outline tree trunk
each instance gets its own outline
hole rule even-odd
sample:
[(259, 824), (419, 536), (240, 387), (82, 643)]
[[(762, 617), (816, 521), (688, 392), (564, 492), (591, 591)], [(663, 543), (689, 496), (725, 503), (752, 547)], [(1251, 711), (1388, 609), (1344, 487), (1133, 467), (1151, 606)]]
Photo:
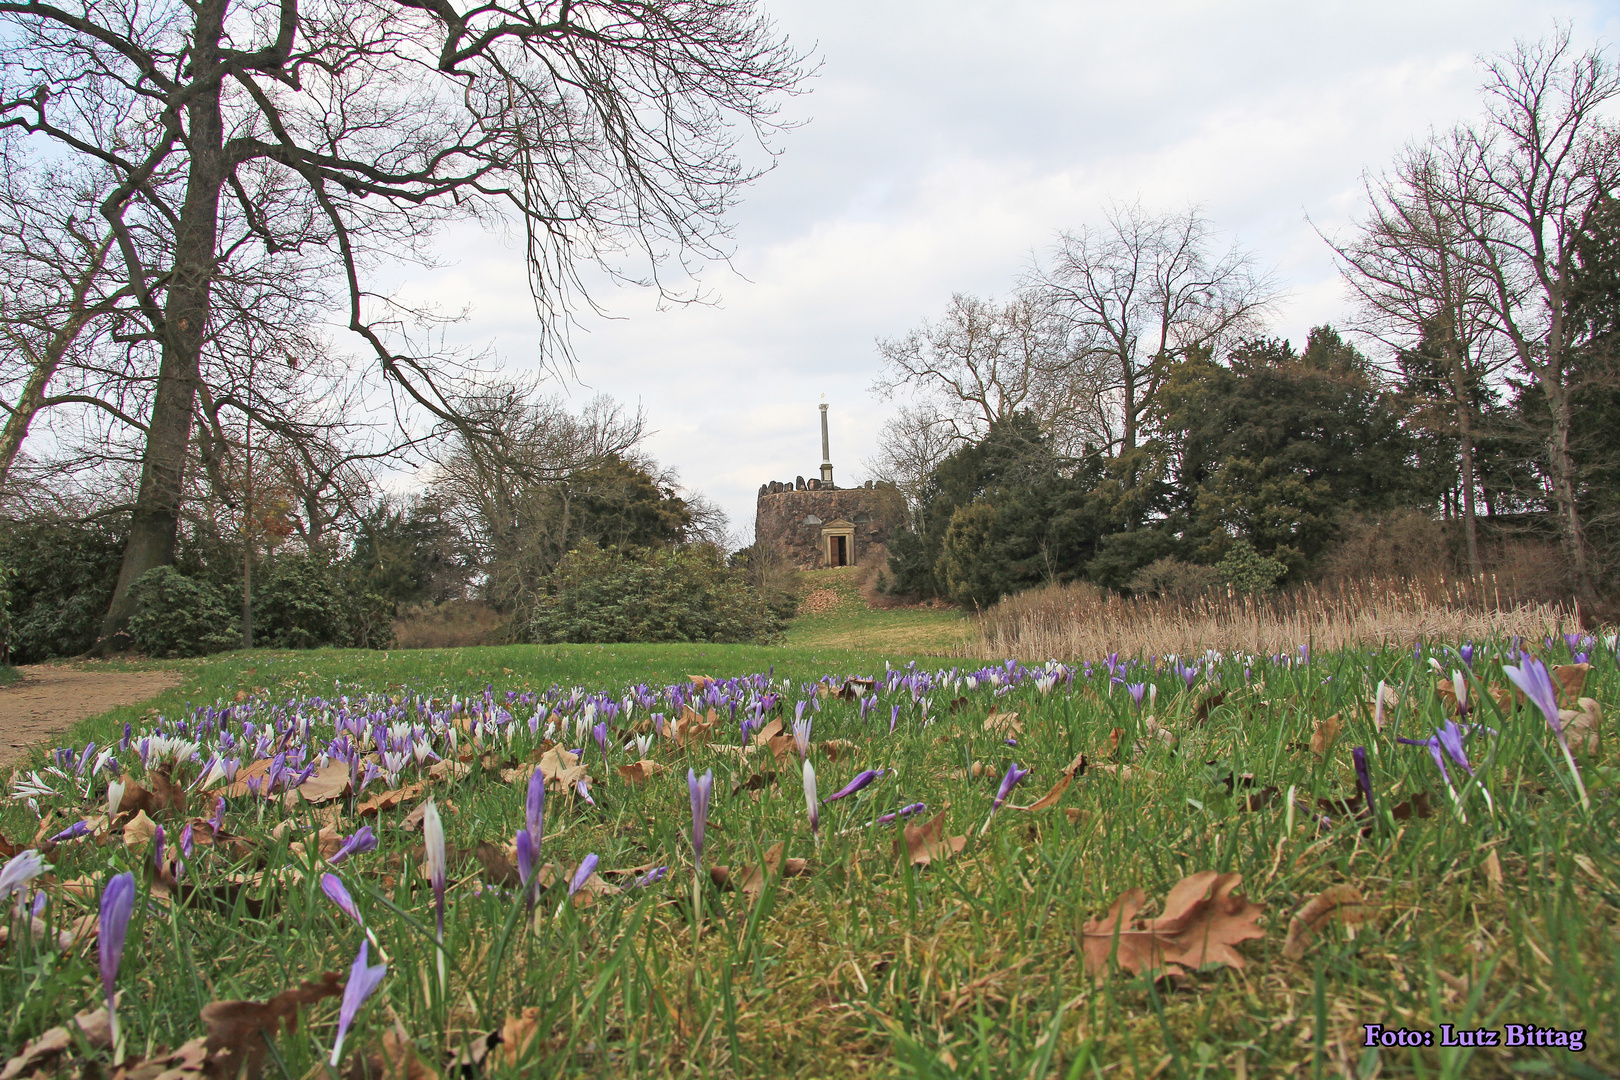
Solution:
[(1468, 395), (1464, 370), (1458, 350), (1453, 343), (1447, 350), (1456, 411), (1460, 469), (1462, 488), (1462, 516), (1468, 566), (1471, 577), (1477, 580), (1483, 574), (1478, 547), (1475, 502), (1474, 451), (1472, 432), (1472, 404)]
[(193, 407), (200, 378), (200, 354), (210, 308), (211, 281), (215, 267), (220, 194), (226, 175), (220, 95), (219, 49), (227, 0), (206, 0), (198, 6), (192, 65), (198, 84), (187, 108), (190, 157), (185, 198), (176, 235), (175, 255), (163, 315), (161, 358), (136, 502), (120, 573), (96, 649), (101, 654), (127, 646), (127, 624), (132, 612), (131, 586), (148, 570), (172, 563), (182, 502), (184, 471), (192, 430)]
[(1559, 382), (1544, 378), (1541, 383), (1547, 396), (1552, 421), (1547, 438), (1548, 467), (1566, 549), (1570, 559), (1575, 594), (1584, 608), (1591, 612), (1597, 605), (1598, 599), (1589, 564), (1588, 547), (1577, 499), (1575, 465), (1569, 451), (1572, 416), (1569, 388)]

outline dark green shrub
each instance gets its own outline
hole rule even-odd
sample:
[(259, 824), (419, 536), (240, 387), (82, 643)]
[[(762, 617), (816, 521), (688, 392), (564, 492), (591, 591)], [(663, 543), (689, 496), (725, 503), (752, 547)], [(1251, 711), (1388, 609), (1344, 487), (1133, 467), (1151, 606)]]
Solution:
[(255, 645), (297, 649), (331, 646), (346, 647), (385, 647), (391, 642), (394, 603), (367, 590), (361, 572), (329, 561), (320, 554), (284, 553), (266, 562), (255, 579), (253, 605)]
[(1288, 567), (1283, 561), (1260, 554), (1246, 539), (1239, 539), (1233, 543), (1215, 569), (1223, 581), (1232, 586), (1235, 591), (1241, 593), (1264, 593), (1274, 588), (1288, 572)]
[(703, 642), (763, 642), (777, 635), (781, 625), (743, 572), (729, 570), (718, 550), (705, 546), (623, 554), (587, 545), (565, 556), (552, 578), (550, 589), (519, 624), (519, 637), (538, 643)]
[(213, 585), (187, 577), (171, 566), (159, 566), (145, 573), (133, 586), (135, 602), (129, 625), (130, 636), (141, 650), (152, 657), (197, 656), (238, 647), (241, 643), (240, 629), (224, 596)]
[(95, 643), (119, 573), (124, 539), (124, 523), (113, 519), (86, 523), (37, 520), (0, 524), (0, 560), (16, 574), (10, 585), (10, 662), (19, 664), (84, 653)]

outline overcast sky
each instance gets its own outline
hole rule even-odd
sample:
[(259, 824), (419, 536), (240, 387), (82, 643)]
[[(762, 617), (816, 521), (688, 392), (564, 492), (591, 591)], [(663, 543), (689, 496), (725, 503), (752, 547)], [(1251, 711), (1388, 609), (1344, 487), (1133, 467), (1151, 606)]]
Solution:
[[(876, 338), (894, 336), (943, 311), (953, 290), (1003, 296), (1019, 271), (1056, 230), (1095, 222), (1109, 200), (1139, 200), (1151, 210), (1199, 204), (1218, 229), (1253, 251), (1287, 289), (1272, 330), (1299, 343), (1310, 326), (1343, 318), (1347, 306), (1330, 257), (1312, 223), (1330, 234), (1358, 212), (1362, 172), (1382, 167), (1405, 142), (1478, 112), (1479, 58), (1568, 21), (1579, 45), (1620, 40), (1620, 4), (1427, 0), (1396, 2), (971, 3), (944, 0), (765, 0), (780, 28), (821, 62), (808, 93), (785, 104), (783, 116), (805, 122), (781, 137), (779, 165), (746, 192), (736, 214), (733, 265), (710, 268), (702, 280), (717, 304), (659, 311), (654, 296), (628, 288), (597, 293), (614, 319), (586, 318), (574, 337), (580, 382), (563, 389), (581, 401), (600, 391), (645, 408), (654, 430), (648, 450), (728, 511), (737, 535), (751, 534), (755, 495), (762, 481), (814, 475), (820, 459), (817, 404), (831, 403), (833, 461), (840, 484), (859, 482), (890, 404), (872, 396)], [(413, 275), (405, 295), (471, 310), (456, 339), (514, 369), (536, 366), (538, 336), (517, 250), (471, 228), (441, 238), (442, 267)]]

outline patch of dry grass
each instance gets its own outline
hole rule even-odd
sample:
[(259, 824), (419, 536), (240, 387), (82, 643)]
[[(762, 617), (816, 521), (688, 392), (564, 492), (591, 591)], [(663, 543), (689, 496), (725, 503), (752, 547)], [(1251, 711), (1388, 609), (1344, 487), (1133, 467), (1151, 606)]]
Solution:
[(1437, 578), (1425, 581), (1398, 579), (1302, 586), (1263, 596), (1215, 592), (1192, 598), (1121, 597), (1085, 583), (1048, 586), (1006, 598), (977, 618), (974, 639), (960, 654), (976, 658), (1095, 659), (1116, 651), (1122, 655), (1195, 655), (1212, 649), (1225, 653), (1279, 654), (1303, 644), (1330, 650), (1388, 642), (1411, 643), (1424, 639), (1477, 640), (1518, 635), (1535, 639), (1571, 626), (1574, 612), (1557, 603), (1521, 599), (1489, 577), (1479, 580)]

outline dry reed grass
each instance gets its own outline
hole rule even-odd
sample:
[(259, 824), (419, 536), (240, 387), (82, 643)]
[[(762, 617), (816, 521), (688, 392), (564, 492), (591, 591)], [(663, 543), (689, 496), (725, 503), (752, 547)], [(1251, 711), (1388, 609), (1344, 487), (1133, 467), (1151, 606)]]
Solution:
[(1272, 655), (1309, 643), (1315, 649), (1337, 649), (1386, 642), (1411, 643), (1419, 639), (1478, 640), (1515, 634), (1536, 638), (1573, 626), (1575, 613), (1562, 603), (1523, 599), (1492, 575), (1478, 579), (1389, 579), (1302, 586), (1263, 596), (1214, 592), (1187, 599), (1120, 596), (1084, 583), (1047, 586), (1004, 599), (976, 619), (975, 636), (963, 649), (963, 656), (988, 659), (1017, 658), (1024, 661), (1096, 659), (1116, 651), (1124, 655), (1200, 654), (1207, 650)]
[(408, 608), (394, 625), (394, 647), (404, 649), (431, 648), (458, 648), (485, 645), (495, 641), (502, 626), (501, 615), (481, 603), (451, 600), (441, 604)]

